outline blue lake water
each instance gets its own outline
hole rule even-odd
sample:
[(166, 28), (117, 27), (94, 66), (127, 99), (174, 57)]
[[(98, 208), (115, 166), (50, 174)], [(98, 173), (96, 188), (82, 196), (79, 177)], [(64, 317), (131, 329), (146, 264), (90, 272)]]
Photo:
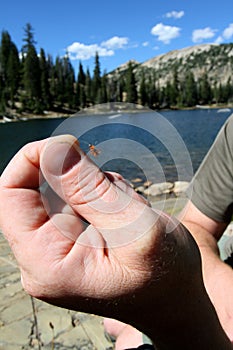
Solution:
[(105, 170), (117, 171), (130, 180), (137, 177), (155, 182), (182, 180), (190, 180), (210, 147), (224, 122), (229, 117), (233, 110), (223, 111), (215, 109), (202, 109), (204, 110), (180, 111), (164, 111), (160, 113), (153, 112), (139, 113), (118, 113), (107, 115), (86, 115), (67, 118), (36, 120), (0, 124), (0, 147), (1, 151), (0, 168), (0, 174), (11, 158), (24, 144), (54, 135), (70, 133), (79, 138), (80, 143), (85, 152), (89, 151), (88, 144), (93, 144), (101, 153), (96, 157), (92, 157), (95, 162)]

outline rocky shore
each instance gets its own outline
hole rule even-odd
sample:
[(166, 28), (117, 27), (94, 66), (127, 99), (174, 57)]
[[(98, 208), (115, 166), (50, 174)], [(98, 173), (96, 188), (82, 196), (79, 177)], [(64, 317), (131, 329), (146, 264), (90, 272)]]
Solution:
[(141, 179), (140, 178), (136, 178), (131, 180), (132, 186), (134, 187), (135, 191), (147, 197), (152, 201), (157, 200), (159, 196), (168, 195), (177, 197), (180, 196), (185, 196), (186, 191), (189, 185), (189, 182), (185, 181), (166, 182), (156, 183), (152, 183), (151, 181), (147, 181), (143, 183)]
[[(79, 111), (69, 110), (71, 109), (66, 109), (54, 111), (46, 111), (42, 114), (25, 113), (19, 113), (15, 110), (10, 110), (6, 113), (0, 113), (0, 123), (23, 121), (37, 119), (49, 119), (78, 116), (104, 114), (108, 115), (114, 113), (140, 113), (155, 112), (159, 113), (164, 110), (168, 111), (175, 110), (172, 108), (168, 109), (164, 109), (152, 110), (147, 107), (142, 106), (138, 104), (116, 102), (112, 106), (112, 103), (107, 103), (85, 108)], [(185, 107), (178, 109), (174, 109), (178, 111), (181, 110), (209, 109), (218, 109), (218, 112), (230, 111), (233, 107), (232, 103), (226, 104), (198, 105), (192, 107)]]

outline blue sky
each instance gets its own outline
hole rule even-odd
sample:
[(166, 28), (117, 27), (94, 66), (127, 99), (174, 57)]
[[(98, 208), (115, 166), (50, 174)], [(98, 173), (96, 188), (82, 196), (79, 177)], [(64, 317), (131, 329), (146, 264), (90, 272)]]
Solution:
[(42, 0), (38, 1), (26, 0), (16, 0), (10, 1), (2, 0), (0, 15), (0, 29), (8, 31), (13, 41), (20, 51), (23, 44), (24, 30), (25, 25), (29, 22), (33, 28), (38, 51), (41, 47), (55, 59), (56, 56), (63, 56), (68, 50), (74, 69), (78, 67), (80, 60), (85, 68), (89, 67), (92, 73), (95, 53), (97, 50), (100, 57), (101, 71), (110, 71), (131, 59), (141, 62), (169, 51), (203, 43), (226, 43), (233, 42), (233, 5), (232, 0), (213, 1), (205, 0), (145, 0), (141, 1), (123, 0), (114, 1), (108, 0), (91, 1), (67, 0)]

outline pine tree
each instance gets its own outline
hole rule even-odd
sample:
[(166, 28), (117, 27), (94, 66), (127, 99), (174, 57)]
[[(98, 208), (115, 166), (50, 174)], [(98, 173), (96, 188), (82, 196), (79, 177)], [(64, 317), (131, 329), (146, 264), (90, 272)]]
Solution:
[(11, 43), (11, 49), (7, 66), (7, 85), (9, 93), (9, 95), (11, 103), (11, 108), (14, 108), (16, 95), (18, 90), (19, 85), (20, 71), (20, 64), (19, 59), (18, 50), (14, 43)]
[(173, 102), (174, 95), (173, 94), (173, 86), (170, 82), (169, 80), (163, 90), (163, 103), (162, 107), (164, 108), (167, 107), (165, 108), (170, 108), (172, 106)]
[(63, 72), (64, 90), (63, 92), (65, 96), (65, 101), (68, 107), (72, 109), (73, 107), (74, 109), (75, 101), (74, 87), (75, 85), (75, 77), (74, 70), (71, 64), (68, 54), (66, 54), (66, 55), (63, 59)]
[(201, 79), (200, 78), (199, 87), (199, 100), (201, 104), (207, 104), (211, 103), (212, 99), (212, 93), (210, 85), (208, 79), (207, 73), (204, 73)]
[(224, 88), (224, 102), (226, 103), (231, 101), (233, 97), (233, 89), (231, 81), (231, 77), (230, 76)]
[(133, 67), (131, 62), (129, 62), (126, 75), (126, 92), (127, 96), (126, 98), (127, 102), (132, 103), (137, 103), (137, 88), (135, 75), (133, 71)]
[(0, 73), (0, 115), (1, 115), (5, 114), (6, 108), (6, 101), (4, 93), (4, 86), (3, 79)]
[(106, 76), (107, 95), (107, 97), (108, 102), (122, 102), (123, 100), (123, 95), (125, 90), (125, 82), (124, 78), (116, 76), (112, 76), (109, 80), (109, 78), (110, 77)]
[(62, 108), (64, 106), (65, 100), (64, 91), (65, 87), (64, 83), (63, 66), (62, 61), (60, 57), (56, 57), (53, 74), (54, 86), (54, 94), (55, 102), (58, 106), (58, 108)]
[(35, 46), (36, 42), (34, 39), (34, 34), (33, 29), (30, 23), (27, 23), (25, 27), (24, 28), (25, 37), (23, 38), (23, 42), (25, 42), (25, 43), (22, 48), (22, 55), (27, 54), (30, 48), (30, 47)]
[(93, 103), (92, 94), (92, 81), (89, 69), (87, 69), (85, 83), (85, 87), (86, 101), (86, 105), (87, 107), (91, 105)]
[(147, 87), (148, 103), (149, 108), (153, 108), (151, 109), (158, 107), (159, 102), (158, 99), (159, 98), (157, 89), (156, 88), (156, 76), (154, 70), (150, 75), (148, 81)]
[(81, 108), (85, 108), (86, 106), (86, 91), (85, 87), (86, 81), (86, 76), (83, 69), (82, 63), (80, 61), (79, 66), (79, 68), (77, 80), (76, 87), (76, 106), (78, 109)]
[(41, 85), (41, 94), (42, 104), (44, 109), (49, 109), (51, 106), (51, 99), (49, 85), (49, 71), (47, 62), (44, 50), (42, 48), (40, 51), (40, 59), (39, 57), (40, 69), (41, 73), (40, 77)]
[(84, 86), (85, 84), (86, 76), (84, 72), (82, 63), (80, 61), (79, 65), (79, 69), (77, 81), (78, 83)]
[(40, 68), (39, 59), (37, 55), (37, 53), (34, 46), (30, 46), (27, 51), (27, 55), (24, 62), (24, 87), (26, 95), (27, 100), (26, 105), (29, 109), (30, 110), (36, 112), (40, 112), (41, 87), (40, 74)]
[(3, 31), (2, 33), (1, 40), (0, 60), (1, 66), (1, 74), (3, 81), (3, 83), (6, 83), (7, 75), (6, 77), (7, 71), (7, 66), (9, 59), (11, 49), (12, 41), (11, 43), (11, 38), (8, 32), (7, 31)]
[(49, 87), (49, 91), (51, 98), (51, 104), (52, 106), (50, 107), (54, 108), (55, 104), (56, 96), (56, 88), (57, 84), (55, 74), (55, 69), (53, 65), (52, 69), (48, 70), (50, 71), (50, 76), (49, 80), (50, 82)]
[(25, 28), (25, 36), (24, 40), (26, 44), (24, 45), (22, 49), (24, 57), (23, 70), (23, 83), (25, 94), (23, 97), (23, 102), (26, 109), (35, 113), (40, 113), (44, 110), (41, 104), (41, 93), (40, 64), (39, 60), (34, 43), (35, 43), (32, 28), (30, 24), (28, 23)]
[(121, 77), (120, 79), (117, 83), (117, 88), (116, 101), (118, 102), (122, 102), (123, 100), (123, 94), (125, 86), (125, 83), (123, 79)]
[(218, 103), (219, 101), (219, 92), (217, 83), (215, 80), (213, 90), (213, 99), (215, 103)]
[(101, 80), (101, 72), (100, 68), (99, 57), (98, 52), (96, 52), (95, 59), (95, 64), (93, 77), (92, 84), (92, 96), (94, 103), (100, 103), (100, 98)]
[(147, 105), (148, 101), (148, 97), (146, 88), (145, 75), (143, 70), (140, 84), (139, 92), (140, 96), (140, 104), (144, 106)]
[(106, 103), (108, 102), (107, 85), (107, 77), (106, 73), (102, 76), (101, 81), (101, 87), (99, 91), (100, 95), (99, 99), (99, 103)]
[(183, 102), (184, 105), (190, 107), (195, 106), (197, 103), (197, 88), (193, 73), (192, 72), (188, 72), (185, 79), (185, 99)]
[(218, 103), (223, 103), (224, 101), (224, 88), (222, 84), (220, 83), (218, 87)]
[(172, 106), (176, 106), (179, 94), (179, 81), (178, 76), (177, 67), (175, 67), (173, 73), (173, 81), (171, 85), (170, 86), (169, 95), (170, 105)]
[(108, 81), (107, 83), (108, 97), (108, 98), (110, 102), (120, 102), (122, 101), (121, 97), (122, 93), (121, 91), (122, 83), (121, 84), (122, 80), (121, 79), (117, 79), (114, 74)]
[[(11, 102), (11, 108), (15, 107), (14, 106), (14, 99), (17, 92), (18, 87), (19, 83), (19, 75), (20, 65), (18, 51), (16, 45), (12, 41), (10, 36), (7, 31), (3, 31), (2, 34), (0, 54), (0, 68), (1, 90), (1, 100), (5, 99), (4, 106), (7, 106), (7, 101), (10, 100)], [(3, 106), (3, 101), (2, 104)]]

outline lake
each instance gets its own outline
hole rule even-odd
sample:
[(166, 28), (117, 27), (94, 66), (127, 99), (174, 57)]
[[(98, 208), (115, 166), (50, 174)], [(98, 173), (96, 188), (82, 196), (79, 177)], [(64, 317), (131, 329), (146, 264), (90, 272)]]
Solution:
[(93, 144), (99, 151), (97, 158), (90, 155), (97, 164), (104, 170), (118, 171), (129, 180), (138, 177), (155, 182), (172, 181), (180, 180), (189, 182), (209, 149), (222, 125), (231, 114), (233, 110), (203, 109), (198, 109), (187, 111), (172, 111), (137, 113), (124, 113), (118, 112), (106, 115), (81, 115), (76, 117), (53, 119), (33, 120), (18, 122), (0, 123), (0, 144), (1, 150), (0, 173), (15, 153), (26, 143), (55, 135), (70, 133), (79, 138), (81, 146), (85, 152), (89, 153), (89, 144)]

